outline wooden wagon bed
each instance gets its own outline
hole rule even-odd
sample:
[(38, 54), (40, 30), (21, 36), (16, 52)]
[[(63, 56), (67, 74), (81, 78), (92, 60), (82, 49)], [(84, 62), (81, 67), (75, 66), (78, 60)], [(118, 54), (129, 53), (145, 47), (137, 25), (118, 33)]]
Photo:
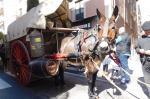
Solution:
[[(43, 0), (38, 6), (34, 7), (30, 10), (24, 15), (12, 23), (8, 26), (7, 40), (9, 44), (9, 50), (8, 52), (10, 65), (8, 67), (8, 71), (9, 71), (13, 74), (14, 74), (21, 84), (25, 85), (29, 83), (29, 82), (32, 77), (31, 77), (34, 73), (40, 76), (45, 76), (56, 75), (57, 72), (59, 67), (59, 62), (54, 60), (52, 61), (45, 57), (45, 56), (50, 54), (56, 52), (56, 47), (58, 43), (58, 39), (56, 39), (56, 33), (59, 32), (63, 33), (64, 32), (68, 33), (77, 29), (65, 28), (62, 27), (69, 27), (63, 24), (66, 24), (68, 20), (68, 1), (66, 0)], [(48, 40), (51, 44), (45, 44)], [(55, 22), (55, 27), (53, 27), (53, 22)]]

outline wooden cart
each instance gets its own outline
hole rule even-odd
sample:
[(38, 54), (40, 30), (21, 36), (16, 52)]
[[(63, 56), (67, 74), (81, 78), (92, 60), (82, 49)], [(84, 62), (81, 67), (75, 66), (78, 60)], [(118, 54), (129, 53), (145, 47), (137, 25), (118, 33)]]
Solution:
[[(9, 25), (8, 29), (7, 40), (9, 44), (9, 51), (10, 65), (8, 66), (8, 70), (11, 71), (11, 74), (15, 74), (15, 76), (19, 81), (20, 83), (24, 85), (28, 84), (33, 76), (36, 77), (40, 77), (55, 76), (57, 73), (59, 69), (60, 62), (58, 58), (56, 60), (56, 54), (58, 57), (60, 42), (60, 40), (66, 35), (70, 32), (74, 31), (78, 31), (76, 29), (66, 28), (61, 28), (64, 27), (68, 27), (70, 26), (68, 18), (68, 4), (67, 0), (57, 0), (46, 0), (50, 2), (43, 2), (36, 7), (31, 9), (29, 12), (15, 21), (11, 24)], [(57, 27), (62, 27), (60, 28)]]

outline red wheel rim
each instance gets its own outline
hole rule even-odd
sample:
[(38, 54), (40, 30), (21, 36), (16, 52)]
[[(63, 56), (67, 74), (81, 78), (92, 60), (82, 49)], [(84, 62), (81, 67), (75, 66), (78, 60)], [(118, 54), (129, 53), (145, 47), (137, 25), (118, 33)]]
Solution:
[(14, 68), (17, 79), (21, 84), (26, 85), (29, 83), (31, 75), (31, 73), (28, 65), (30, 60), (28, 52), (24, 44), (20, 41), (16, 41), (12, 44), (11, 49), (11, 56), (12, 64)]

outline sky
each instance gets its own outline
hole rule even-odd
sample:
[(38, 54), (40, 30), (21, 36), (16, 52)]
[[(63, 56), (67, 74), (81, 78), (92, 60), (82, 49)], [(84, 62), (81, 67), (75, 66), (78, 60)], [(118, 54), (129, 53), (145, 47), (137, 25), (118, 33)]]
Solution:
[(145, 21), (149, 20), (150, 22), (150, 0), (139, 0), (138, 2), (140, 6), (141, 14), (142, 17), (141, 18), (142, 23)]

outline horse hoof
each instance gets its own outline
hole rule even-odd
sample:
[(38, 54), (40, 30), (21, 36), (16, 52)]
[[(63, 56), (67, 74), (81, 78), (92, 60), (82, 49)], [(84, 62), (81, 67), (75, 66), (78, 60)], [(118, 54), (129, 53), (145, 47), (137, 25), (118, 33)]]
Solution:
[(91, 95), (89, 99), (100, 99), (98, 95), (93, 95), (92, 97)]

